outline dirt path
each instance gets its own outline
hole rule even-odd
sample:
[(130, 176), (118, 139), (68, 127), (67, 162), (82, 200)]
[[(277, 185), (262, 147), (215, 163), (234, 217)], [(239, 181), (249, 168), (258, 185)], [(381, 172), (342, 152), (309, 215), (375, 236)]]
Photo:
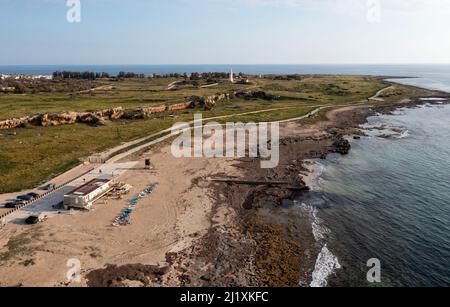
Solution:
[(115, 87), (112, 85), (102, 85), (104, 86), (95, 87), (97, 88), (92, 88), (87, 90), (79, 91), (78, 94), (82, 94), (87, 93), (98, 91), (110, 91)]
[(383, 98), (379, 98), (384, 92), (394, 88), (395, 86), (393, 85), (391, 85), (387, 87), (380, 90), (373, 96), (368, 99), (370, 101), (384, 102), (385, 100)]
[(175, 88), (177, 84), (178, 83), (182, 81), (180, 80), (176, 81), (175, 81), (171, 83), (167, 86), (166, 90), (171, 90)]

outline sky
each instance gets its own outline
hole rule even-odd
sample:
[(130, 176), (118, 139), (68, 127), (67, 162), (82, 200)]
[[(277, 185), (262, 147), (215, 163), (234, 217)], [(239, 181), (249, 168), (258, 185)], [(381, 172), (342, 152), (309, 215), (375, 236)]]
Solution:
[(401, 64), (424, 63), (450, 63), (450, 0), (80, 0), (80, 22), (68, 22), (67, 11), (74, 12), (73, 8), (67, 6), (68, 0), (0, 0), (0, 26), (2, 34), (0, 46), (0, 65), (37, 65), (118, 64)]

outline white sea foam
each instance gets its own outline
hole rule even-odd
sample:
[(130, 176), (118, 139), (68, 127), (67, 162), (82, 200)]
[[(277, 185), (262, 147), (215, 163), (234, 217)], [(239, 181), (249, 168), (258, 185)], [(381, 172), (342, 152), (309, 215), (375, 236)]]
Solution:
[(448, 100), (446, 99), (448, 98), (429, 97), (431, 98), (420, 98), (421, 101), (428, 101), (439, 102), (437, 103), (441, 102), (441, 103)]
[(400, 135), (395, 136), (395, 138), (400, 139), (409, 137), (410, 133), (409, 134), (409, 130), (407, 130), (403, 131)]
[(321, 251), (318, 256), (312, 278), (311, 287), (326, 287), (328, 283), (328, 279), (330, 275), (334, 274), (336, 270), (341, 268), (338, 259), (328, 248), (326, 243), (327, 237), (330, 232), (328, 228), (324, 226), (322, 220), (318, 216), (318, 209), (306, 204), (302, 204), (301, 206), (309, 215), (311, 219), (312, 225), (312, 231), (316, 242), (324, 244)]
[[(317, 258), (312, 278), (311, 287), (326, 287), (328, 283), (328, 279), (337, 269), (341, 268), (337, 257), (331, 253), (326, 243), (328, 235), (330, 234), (330, 230), (325, 226), (323, 222), (318, 216), (318, 210), (316, 207), (303, 203), (301, 205), (302, 210), (309, 216), (311, 223), (313, 236), (316, 242), (322, 245), (322, 249)], [(305, 164), (311, 174), (304, 178), (307, 185), (314, 191), (320, 191), (320, 181), (322, 176), (325, 171), (325, 166), (316, 160), (307, 160)]]
[(328, 284), (328, 277), (335, 272), (335, 270), (342, 268), (337, 257), (331, 253), (326, 244), (322, 249), (322, 250), (317, 259), (314, 271), (312, 275), (313, 278), (310, 287), (326, 287)]
[(404, 127), (395, 126), (382, 123), (377, 123), (375, 124), (365, 124), (360, 127), (364, 129), (364, 133), (369, 137), (393, 138), (401, 139), (404, 138), (409, 137), (410, 133), (408, 129)]
[(318, 211), (317, 208), (315, 208), (309, 205), (302, 203), (304, 204), (301, 204), (302, 209), (308, 214), (312, 224), (312, 231), (316, 242), (321, 242), (325, 240), (326, 236), (329, 232), (329, 230), (324, 226), (323, 225), (322, 221), (317, 215)]
[(312, 210), (312, 229), (315, 240), (318, 242), (322, 241), (326, 239), (326, 235), (329, 234), (329, 229), (323, 226), (323, 222), (321, 220), (317, 215), (318, 211), (315, 207)]
[(325, 166), (321, 164), (314, 160), (305, 160), (305, 166), (308, 170), (310, 172), (307, 177), (306, 175), (304, 178), (306, 185), (313, 191), (320, 191), (320, 185), (319, 183), (322, 175), (325, 169)]

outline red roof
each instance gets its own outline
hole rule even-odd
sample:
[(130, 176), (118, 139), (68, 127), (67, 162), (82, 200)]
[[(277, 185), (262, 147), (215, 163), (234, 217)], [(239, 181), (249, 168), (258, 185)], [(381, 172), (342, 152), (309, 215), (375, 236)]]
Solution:
[(110, 180), (108, 179), (94, 179), (90, 181), (66, 194), (67, 195), (85, 196), (88, 195), (99, 188), (106, 184), (110, 182)]

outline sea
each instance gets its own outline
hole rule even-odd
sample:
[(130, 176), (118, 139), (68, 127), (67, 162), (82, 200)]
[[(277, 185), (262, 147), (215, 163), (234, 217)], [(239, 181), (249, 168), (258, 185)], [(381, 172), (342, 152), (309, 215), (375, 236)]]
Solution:
[[(450, 285), (450, 107), (446, 101), (431, 101), (427, 104), (417, 108), (396, 110), (393, 114), (370, 117), (364, 126), (367, 136), (357, 140), (349, 139), (352, 145), (351, 153), (345, 156), (331, 155), (324, 161), (312, 161), (319, 172), (314, 190), (307, 196), (297, 200), (298, 204), (291, 209), (310, 212), (312, 226), (317, 242), (322, 247), (314, 268), (312, 287), (336, 286), (407, 287), (441, 287)], [(385, 76), (393, 81), (425, 88), (450, 92), (450, 65), (228, 65), (146, 65), (0, 66), (0, 74), (21, 74), (48, 75), (57, 70), (106, 72), (112, 74), (124, 71), (147, 74), (206, 72), (226, 72), (231, 70), (251, 74), (341, 74)]]
[[(322, 238), (323, 248), (316, 265), (312, 286), (335, 286), (432, 287), (450, 286), (450, 166), (450, 104), (429, 104), (415, 109), (399, 109), (392, 115), (380, 115), (369, 118), (365, 127), (368, 136), (358, 140), (349, 139), (353, 148), (348, 156), (330, 155), (326, 161), (314, 161), (320, 173), (315, 191), (301, 202), (315, 212), (313, 221), (320, 232), (325, 234)], [(379, 280), (373, 282), (374, 272), (380, 273)]]

